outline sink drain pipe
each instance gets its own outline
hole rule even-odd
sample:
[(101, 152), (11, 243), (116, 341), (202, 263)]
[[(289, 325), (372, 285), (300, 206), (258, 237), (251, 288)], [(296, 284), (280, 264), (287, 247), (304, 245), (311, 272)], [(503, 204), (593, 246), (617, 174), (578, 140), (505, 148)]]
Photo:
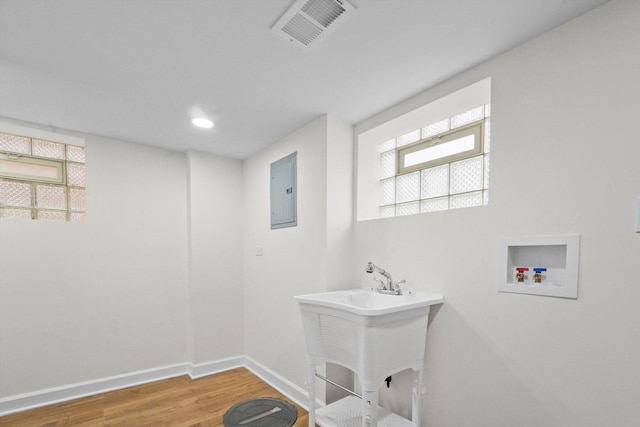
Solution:
[(315, 376), (332, 385), (348, 393), (361, 399), (362, 399), (362, 395), (358, 394), (351, 390), (317, 373), (316, 372)]

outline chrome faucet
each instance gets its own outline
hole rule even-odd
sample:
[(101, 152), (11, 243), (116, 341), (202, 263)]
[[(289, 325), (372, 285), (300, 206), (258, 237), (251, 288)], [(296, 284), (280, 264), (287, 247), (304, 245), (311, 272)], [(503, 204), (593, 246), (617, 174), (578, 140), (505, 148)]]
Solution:
[(372, 273), (375, 271), (384, 276), (386, 280), (384, 281), (376, 277), (372, 279), (380, 282), (380, 286), (377, 290), (381, 293), (397, 295), (401, 295), (402, 292), (399, 286), (400, 283), (405, 283), (405, 280), (396, 281), (394, 282), (390, 273), (384, 269), (378, 267), (371, 262), (368, 262), (366, 269), (366, 273)]

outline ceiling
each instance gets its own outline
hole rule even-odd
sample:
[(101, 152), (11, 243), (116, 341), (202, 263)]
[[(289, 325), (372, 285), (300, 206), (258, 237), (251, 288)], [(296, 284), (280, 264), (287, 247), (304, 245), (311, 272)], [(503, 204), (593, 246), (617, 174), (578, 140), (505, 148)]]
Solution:
[[(178, 151), (197, 150), (242, 160), (327, 112), (354, 124), (608, 1), (606, 0), (351, 0), (357, 11), (313, 49), (306, 51), (278, 36), (269, 29), (294, 1), (285, 0), (0, 0), (0, 116), (115, 138)], [(196, 129), (190, 122), (190, 114), (203, 113), (214, 119), (214, 129)]]

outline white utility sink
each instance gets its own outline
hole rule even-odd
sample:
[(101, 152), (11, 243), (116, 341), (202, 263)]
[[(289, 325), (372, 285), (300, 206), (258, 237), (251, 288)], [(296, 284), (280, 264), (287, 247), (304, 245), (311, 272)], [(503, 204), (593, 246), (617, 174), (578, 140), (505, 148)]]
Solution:
[(363, 316), (376, 316), (418, 308), (443, 303), (445, 297), (441, 294), (413, 293), (406, 293), (402, 295), (394, 295), (384, 294), (371, 290), (354, 289), (296, 296), (296, 300), (301, 304), (308, 304), (329, 307)]
[(377, 405), (379, 388), (386, 377), (406, 369), (411, 369), (415, 372), (412, 421), (402, 420), (398, 425), (420, 426), (420, 398), (419, 393), (424, 362), (428, 317), (431, 305), (444, 303), (443, 294), (409, 293), (401, 295), (389, 295), (362, 289), (354, 289), (332, 292), (295, 296), (301, 310), (309, 363), (310, 403), (310, 427), (315, 421), (323, 427), (339, 425), (342, 415), (333, 413), (331, 407), (345, 406), (343, 402), (339, 405), (332, 404), (315, 412), (315, 390), (316, 364), (329, 362), (346, 367), (356, 373), (361, 384), (363, 401), (360, 408), (363, 426), (375, 427), (380, 416)]

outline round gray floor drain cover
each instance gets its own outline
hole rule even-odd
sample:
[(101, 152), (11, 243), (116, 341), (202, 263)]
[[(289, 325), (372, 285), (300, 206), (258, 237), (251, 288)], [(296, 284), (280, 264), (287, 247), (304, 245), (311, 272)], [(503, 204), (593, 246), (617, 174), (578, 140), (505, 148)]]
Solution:
[(224, 415), (223, 420), (225, 427), (289, 427), (293, 425), (297, 418), (297, 413), (294, 407), (289, 403), (279, 399), (271, 398), (258, 398), (244, 401), (231, 407)]

